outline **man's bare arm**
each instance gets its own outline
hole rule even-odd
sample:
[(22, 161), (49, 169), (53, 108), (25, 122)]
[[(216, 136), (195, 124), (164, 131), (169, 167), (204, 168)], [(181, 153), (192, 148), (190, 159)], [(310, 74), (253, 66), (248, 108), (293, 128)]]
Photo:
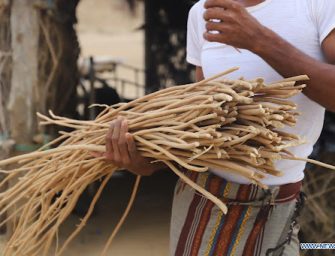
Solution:
[[(274, 32), (260, 24), (255, 18), (251, 16), (243, 6), (237, 2), (232, 0), (207, 0), (205, 6), (207, 9), (204, 15), (207, 31), (204, 36), (206, 40), (228, 44), (238, 48), (248, 49), (261, 57), (279, 73), (284, 77), (306, 74), (311, 78), (307, 83), (307, 88), (303, 91), (307, 96), (329, 110), (335, 111), (335, 33), (334, 31), (323, 41), (322, 50), (328, 63), (323, 63), (312, 58), (293, 46)], [(224, 21), (220, 23), (210, 22), (214, 19), (218, 19)], [(220, 31), (219, 35), (208, 32), (213, 30)]]
[(330, 110), (335, 112), (335, 62), (334, 54), (335, 50), (335, 32), (332, 32), (323, 43), (322, 46), (323, 51), (326, 58), (329, 63), (324, 63), (316, 60), (308, 56), (284, 40), (279, 36), (271, 31), (266, 31), (265, 36), (270, 43), (261, 43), (255, 53), (264, 59), (268, 63), (278, 72), (285, 77), (287, 77), (302, 74), (307, 74), (311, 80), (307, 82), (307, 86), (303, 91), (308, 97), (317, 102), (329, 110)]
[(196, 80), (197, 82), (203, 80), (204, 78), (203, 71), (201, 67), (197, 66), (196, 67), (195, 74)]

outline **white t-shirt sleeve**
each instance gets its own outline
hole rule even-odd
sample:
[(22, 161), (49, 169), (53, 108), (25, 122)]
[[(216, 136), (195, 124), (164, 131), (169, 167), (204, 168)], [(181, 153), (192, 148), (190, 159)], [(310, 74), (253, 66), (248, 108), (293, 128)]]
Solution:
[(202, 40), (200, 36), (202, 36), (201, 30), (200, 32), (199, 29), (199, 22), (202, 17), (197, 17), (199, 16), (199, 12), (198, 7), (199, 9), (199, 3), (197, 3), (190, 9), (188, 17), (187, 28), (187, 51), (186, 58), (187, 62), (196, 66), (201, 66), (201, 58)]
[(321, 44), (326, 37), (335, 29), (335, 1), (333, 0), (317, 0), (316, 3), (317, 4), (316, 9), (316, 19), (318, 28), (320, 44)]

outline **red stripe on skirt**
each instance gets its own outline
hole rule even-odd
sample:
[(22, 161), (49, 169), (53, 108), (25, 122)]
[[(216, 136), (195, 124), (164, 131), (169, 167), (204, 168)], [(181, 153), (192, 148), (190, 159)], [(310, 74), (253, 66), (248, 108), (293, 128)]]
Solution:
[[(188, 171), (184, 174), (194, 182), (196, 182), (197, 179), (199, 175), (199, 173), (192, 171)], [(177, 194), (178, 194), (183, 191), (184, 191), (185, 187), (186, 187), (187, 183), (186, 183), (182, 181), (181, 180), (180, 185), (176, 193)]]
[[(262, 230), (263, 229), (268, 217), (270, 211), (272, 206), (268, 205), (266, 205), (262, 207), (257, 215), (253, 228), (250, 233), (249, 235), (243, 252), (243, 256), (253, 256), (256, 248), (256, 243), (257, 239), (260, 235)], [(262, 244), (262, 241), (259, 242)], [(261, 239), (261, 238), (262, 237), (258, 238)]]
[(179, 238), (178, 243), (176, 250), (175, 255), (179, 256), (183, 255), (185, 246), (187, 241), (188, 235), (191, 229), (194, 217), (195, 217), (196, 208), (197, 208), (201, 199), (201, 196), (196, 193), (195, 193), (192, 201), (189, 208), (188, 213)]
[[(227, 216), (226, 216), (222, 230), (220, 231), (220, 235), (217, 242), (215, 246), (216, 246), (214, 253), (214, 255), (227, 255), (229, 247), (230, 244), (232, 239), (234, 228), (235, 228), (240, 217), (243, 211), (244, 207), (239, 205), (233, 205), (229, 207)], [(251, 185), (240, 185), (237, 195), (236, 199), (239, 201), (244, 201), (248, 200), (250, 195), (251, 189)]]
[[(201, 218), (195, 234), (194, 239), (192, 243), (192, 248), (191, 253), (190, 255), (194, 256), (198, 255), (199, 249), (200, 249), (203, 237), (205, 231), (211, 215), (212, 209), (214, 205), (211, 200), (207, 200), (206, 204), (201, 214)], [(208, 187), (208, 191), (215, 195), (217, 195), (220, 190), (221, 186), (225, 183), (223, 179), (211, 179), (209, 182)]]

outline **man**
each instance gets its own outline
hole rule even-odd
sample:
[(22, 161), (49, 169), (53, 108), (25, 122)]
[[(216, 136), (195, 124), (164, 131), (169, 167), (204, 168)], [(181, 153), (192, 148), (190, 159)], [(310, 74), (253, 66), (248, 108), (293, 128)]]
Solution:
[[(289, 131), (306, 138), (309, 143), (292, 149), (293, 153), (304, 158), (311, 153), (313, 146), (320, 134), (323, 124), (324, 108), (335, 111), (335, 0), (242, 0), (238, 1), (228, 0), (200, 0), (190, 11), (188, 25), (187, 61), (196, 66), (196, 80), (213, 75), (233, 66), (240, 66), (240, 70), (228, 77), (235, 78), (243, 76), (248, 79), (261, 76), (268, 82), (296, 75), (307, 74), (310, 78), (303, 93), (293, 98), (302, 114), (298, 121), (297, 126)], [(297, 235), (299, 228), (295, 221), (301, 201), (299, 196), (305, 163), (281, 160), (276, 167), (284, 173), (283, 177), (266, 177), (263, 182), (271, 188), (267, 191), (261, 190), (242, 178), (219, 170), (211, 170), (210, 174), (189, 175), (193, 180), (229, 204), (229, 213), (225, 216), (209, 201), (181, 182), (177, 184), (174, 201), (171, 224), (171, 255), (183, 256), (194, 255), (285, 255), (294, 256), (299, 255), (299, 245)], [(120, 118), (112, 123), (106, 142), (106, 157), (116, 164), (141, 175), (149, 175), (163, 166), (157, 163), (152, 164), (138, 153), (132, 135), (128, 133), (127, 121)]]

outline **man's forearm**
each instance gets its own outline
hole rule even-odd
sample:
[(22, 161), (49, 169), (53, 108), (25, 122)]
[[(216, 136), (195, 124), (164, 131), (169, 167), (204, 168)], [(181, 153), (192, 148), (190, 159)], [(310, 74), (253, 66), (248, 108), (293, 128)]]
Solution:
[[(306, 74), (311, 78), (307, 83), (308, 87), (303, 91), (306, 95), (323, 106), (330, 110), (335, 111), (335, 65), (331, 65), (315, 60), (294, 47), (283, 39), (273, 31), (265, 27), (245, 9), (243, 5), (237, 1), (227, 0), (206, 0), (205, 5), (206, 10), (204, 14), (204, 18), (206, 22), (206, 31), (203, 36), (207, 41), (227, 44), (238, 48), (250, 50), (262, 58), (278, 72), (285, 77)], [(327, 38), (331, 38), (331, 42), (326, 44), (330, 49), (324, 54), (332, 56), (329, 63), (335, 64), (335, 50), (333, 44), (335, 41), (335, 33)], [(213, 22), (213, 20), (220, 20), (223, 22)], [(211, 31), (216, 31), (220, 33), (211, 33)]]
[(331, 111), (335, 111), (335, 66), (315, 60), (293, 46), (271, 30), (266, 29), (261, 41), (256, 46), (253, 52), (261, 57), (279, 73), (284, 77), (288, 77), (292, 76), (305, 74), (309, 76), (310, 80), (306, 82), (307, 86), (303, 92), (310, 98)]

